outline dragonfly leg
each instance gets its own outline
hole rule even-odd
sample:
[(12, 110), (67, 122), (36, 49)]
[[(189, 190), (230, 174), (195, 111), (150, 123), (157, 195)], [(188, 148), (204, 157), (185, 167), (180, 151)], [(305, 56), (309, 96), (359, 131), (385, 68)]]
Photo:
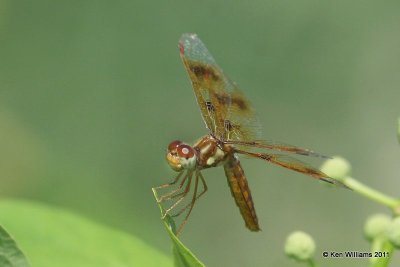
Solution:
[[(195, 201), (200, 198), (203, 194), (205, 194), (208, 189), (207, 185), (204, 178), (201, 173), (200, 171), (198, 174), (200, 178), (203, 185), (203, 191), (199, 194), (196, 196)], [(178, 212), (175, 214), (171, 215), (171, 217), (177, 217), (181, 215), (189, 206), (190, 208), (191, 203), (188, 204)]]
[[(173, 195), (170, 193), (169, 193), (167, 197), (163, 198), (162, 201), (170, 200), (178, 197), (184, 195), (185, 195), (189, 192), (186, 192), (186, 188), (189, 186), (190, 189), (191, 178), (189, 179), (188, 180), (188, 184), (186, 186), (184, 191)], [(178, 190), (174, 190), (172, 193), (174, 193)], [(187, 176), (185, 179), (186, 180)], [(182, 183), (183, 185), (183, 180)]]
[(158, 190), (159, 189), (168, 187), (173, 185), (176, 184), (182, 175), (183, 173), (183, 171), (181, 171), (173, 181), (169, 183), (163, 184), (159, 186), (152, 188), (156, 190)]
[[(187, 222), (193, 208), (196, 200), (197, 198), (197, 192), (198, 186), (199, 176), (201, 176), (200, 172), (196, 172), (196, 177), (194, 193), (192, 199), (191, 203), (190, 204), (190, 208), (183, 221), (179, 227), (177, 231), (177, 236), (180, 234), (183, 228)], [(201, 180), (204, 181), (204, 179)]]
[(180, 196), (181, 196), (172, 206), (165, 210), (164, 214), (162, 216), (163, 220), (165, 218), (167, 214), (179, 204), (186, 196), (190, 190), (191, 181), (193, 172), (189, 172), (185, 178), (188, 178), (188, 182), (185, 189), (182, 193), (176, 194), (178, 195), (173, 196), (174, 198)]
[[(179, 186), (174, 190), (166, 194), (159, 197), (157, 201), (160, 203), (164, 201), (172, 198), (171, 196), (173, 195), (180, 190), (181, 190), (188, 176), (187, 173), (184, 178), (182, 180)], [(173, 182), (169, 184), (166, 185), (168, 186), (161, 187), (161, 186), (156, 188), (164, 188), (171, 185), (175, 184), (179, 179), (183, 173), (184, 172), (181, 172)]]

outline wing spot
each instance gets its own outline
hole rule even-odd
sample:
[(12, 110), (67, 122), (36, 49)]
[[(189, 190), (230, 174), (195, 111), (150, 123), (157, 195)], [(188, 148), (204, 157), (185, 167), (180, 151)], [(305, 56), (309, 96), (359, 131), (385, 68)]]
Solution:
[(243, 110), (247, 110), (248, 109), (248, 105), (247, 104), (243, 99), (237, 97), (233, 97), (235, 98), (232, 98), (232, 103), (239, 107), (239, 109)]
[(219, 77), (212, 69), (202, 65), (192, 65), (190, 68), (190, 69), (198, 78), (207, 79), (211, 78), (212, 80), (217, 81), (219, 80)]
[(215, 93), (215, 96), (219, 103), (219, 104), (223, 105), (228, 106), (232, 104), (236, 106), (241, 110), (244, 111), (249, 109), (248, 105), (245, 100), (244, 100), (239, 97), (232, 96), (225, 94), (219, 94)]
[(224, 105), (230, 105), (231, 103), (231, 97), (228, 95), (223, 94), (219, 94), (215, 93), (215, 96), (219, 103), (219, 104)]

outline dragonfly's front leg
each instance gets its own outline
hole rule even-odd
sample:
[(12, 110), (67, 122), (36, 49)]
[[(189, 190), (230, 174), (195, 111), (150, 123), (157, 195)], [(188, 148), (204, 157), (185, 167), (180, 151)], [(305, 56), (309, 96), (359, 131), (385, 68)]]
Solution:
[[(200, 178), (203, 185), (203, 191), (195, 197), (195, 201), (200, 198), (203, 194), (205, 194), (208, 189), (207, 185), (204, 178), (201, 173), (202, 172), (198, 172), (198, 174), (196, 174)], [(191, 203), (188, 204), (178, 212), (175, 214), (171, 215), (171, 217), (177, 217), (181, 215), (187, 208), (191, 206)], [(196, 177), (197, 180), (197, 176)]]
[(166, 209), (162, 217), (164, 219), (166, 215), (180, 203), (186, 196), (189, 192), (190, 191), (191, 181), (193, 174), (193, 172), (188, 172), (185, 177), (184, 180), (188, 179), (188, 182), (184, 191), (181, 193), (171, 196), (169, 199), (175, 198), (179, 196), (181, 196), (170, 208)]
[[(169, 197), (178, 191), (182, 188), (187, 176), (185, 176), (180, 184), (178, 188), (168, 193), (157, 198), (157, 202), (160, 203), (171, 198), (167, 198)], [(177, 183), (181, 177), (184, 172), (183, 170), (182, 172), (180, 172), (174, 180), (173, 182), (161, 185), (157, 187), (152, 188), (156, 190), (168, 187), (173, 185)]]

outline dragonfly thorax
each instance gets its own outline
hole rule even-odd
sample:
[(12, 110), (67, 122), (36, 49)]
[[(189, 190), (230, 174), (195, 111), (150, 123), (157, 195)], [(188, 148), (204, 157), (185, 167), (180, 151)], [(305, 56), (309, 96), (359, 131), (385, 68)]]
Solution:
[(197, 164), (199, 167), (201, 169), (219, 166), (225, 163), (227, 156), (231, 154), (232, 150), (231, 146), (223, 144), (211, 135), (204, 136), (195, 143), (194, 148), (198, 153), (197, 157)]
[(196, 168), (197, 159), (196, 154), (196, 152), (193, 147), (184, 143), (180, 141), (176, 140), (176, 141), (171, 142), (168, 147), (167, 156), (167, 161), (171, 168), (176, 171), (180, 171), (184, 169), (192, 169)]

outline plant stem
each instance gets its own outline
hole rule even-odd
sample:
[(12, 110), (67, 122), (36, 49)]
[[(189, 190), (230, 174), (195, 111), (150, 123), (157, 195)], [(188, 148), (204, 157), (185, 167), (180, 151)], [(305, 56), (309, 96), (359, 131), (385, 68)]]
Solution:
[(382, 193), (363, 184), (355, 179), (351, 177), (346, 177), (343, 182), (347, 186), (354, 191), (370, 199), (375, 201), (388, 207), (393, 211), (395, 215), (400, 215), (400, 200), (388, 196)]
[(397, 133), (398, 141), (400, 144), (400, 116), (398, 119), (398, 126)]
[(307, 262), (310, 267), (317, 267), (317, 265), (313, 259), (309, 259)]
[[(376, 238), (372, 243), (371, 251), (373, 255), (374, 256), (370, 258), (370, 267), (387, 267), (389, 263), (391, 257), (393, 257), (393, 253), (394, 249), (393, 245), (388, 241), (383, 238)], [(373, 257), (375, 256), (375, 252), (379, 252), (384, 253), (381, 257)]]

